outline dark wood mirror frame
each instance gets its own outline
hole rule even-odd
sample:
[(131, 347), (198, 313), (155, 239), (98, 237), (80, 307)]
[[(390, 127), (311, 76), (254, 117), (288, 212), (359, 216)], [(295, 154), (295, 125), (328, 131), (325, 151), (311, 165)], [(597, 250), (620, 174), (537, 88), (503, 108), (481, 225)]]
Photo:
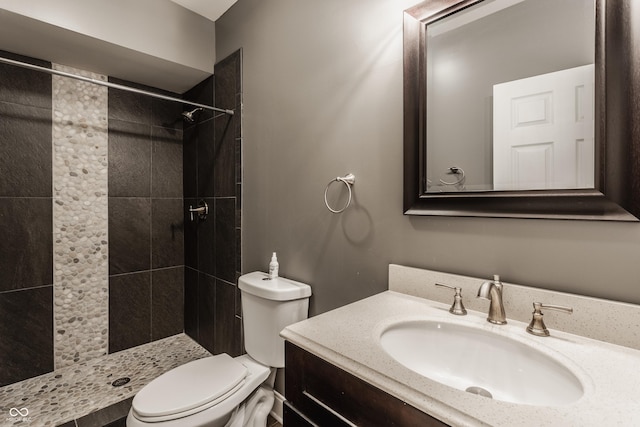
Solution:
[(595, 99), (595, 190), (550, 190), (449, 193), (426, 193), (426, 48), (426, 32), (428, 24), (483, 0), (428, 0), (404, 11), (404, 188), (403, 201), (405, 215), (418, 215), (566, 219), (627, 221), (637, 221), (640, 216), (640, 51), (632, 47), (640, 41), (640, 3), (636, 0), (596, 0)]

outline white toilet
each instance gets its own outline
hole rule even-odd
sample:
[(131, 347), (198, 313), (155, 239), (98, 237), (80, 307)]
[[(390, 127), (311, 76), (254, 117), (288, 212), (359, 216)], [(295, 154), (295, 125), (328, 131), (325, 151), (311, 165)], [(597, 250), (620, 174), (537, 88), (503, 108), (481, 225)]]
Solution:
[(233, 358), (225, 353), (191, 362), (167, 372), (149, 383), (135, 396), (126, 421), (128, 427), (239, 427), (243, 426), (264, 427), (274, 402), (273, 386), (276, 368), (284, 367), (284, 341), (279, 335), (280, 331), (290, 324), (306, 319), (308, 315), (308, 305), (311, 289), (309, 285), (282, 278), (269, 279), (266, 273), (254, 272), (239, 277), (239, 288), (242, 293), (243, 326), (245, 345), (248, 354)]

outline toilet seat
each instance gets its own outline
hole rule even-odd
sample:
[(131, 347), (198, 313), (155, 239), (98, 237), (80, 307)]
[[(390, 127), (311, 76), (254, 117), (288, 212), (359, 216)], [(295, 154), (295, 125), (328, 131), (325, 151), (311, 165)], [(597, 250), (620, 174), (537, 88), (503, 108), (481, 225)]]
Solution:
[(234, 394), (244, 385), (248, 372), (247, 367), (227, 354), (221, 354), (193, 361), (167, 372), (152, 381), (137, 394), (133, 400), (132, 409), (139, 420), (149, 422), (167, 421), (188, 416), (207, 409), (218, 404)]
[[(237, 391), (233, 390), (215, 402), (184, 412), (164, 417), (144, 417), (138, 414), (134, 408), (137, 402), (133, 404), (126, 421), (127, 427), (174, 427), (224, 425), (232, 412), (253, 393), (257, 391), (268, 378), (272, 370), (268, 367), (261, 364), (253, 359), (246, 354), (232, 359), (244, 366), (249, 371)], [(175, 394), (172, 386), (166, 393)], [(202, 375), (203, 371), (197, 374)], [(217, 424), (218, 420), (222, 424)]]

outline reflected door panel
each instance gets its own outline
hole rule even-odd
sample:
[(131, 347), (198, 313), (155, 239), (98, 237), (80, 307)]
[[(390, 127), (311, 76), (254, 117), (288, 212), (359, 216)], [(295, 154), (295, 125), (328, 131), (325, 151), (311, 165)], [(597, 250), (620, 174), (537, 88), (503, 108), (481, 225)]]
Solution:
[(493, 177), (495, 190), (516, 190), (594, 188), (594, 106), (593, 101), (594, 65), (588, 65), (494, 85), (493, 90)]

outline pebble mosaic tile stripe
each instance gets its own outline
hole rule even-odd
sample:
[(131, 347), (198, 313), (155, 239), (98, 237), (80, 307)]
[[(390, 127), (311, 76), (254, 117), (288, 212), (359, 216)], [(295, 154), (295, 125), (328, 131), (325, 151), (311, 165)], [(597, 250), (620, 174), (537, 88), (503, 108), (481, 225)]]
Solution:
[[(108, 183), (107, 165), (108, 129), (107, 122), (108, 90), (104, 87), (85, 82), (53, 75), (52, 85), (53, 99), (53, 184), (54, 252), (54, 312), (55, 332), (54, 355), (55, 368), (59, 368), (105, 355), (108, 348), (108, 220), (107, 199)], [(107, 77), (65, 66), (53, 64), (54, 69), (105, 81)]]

